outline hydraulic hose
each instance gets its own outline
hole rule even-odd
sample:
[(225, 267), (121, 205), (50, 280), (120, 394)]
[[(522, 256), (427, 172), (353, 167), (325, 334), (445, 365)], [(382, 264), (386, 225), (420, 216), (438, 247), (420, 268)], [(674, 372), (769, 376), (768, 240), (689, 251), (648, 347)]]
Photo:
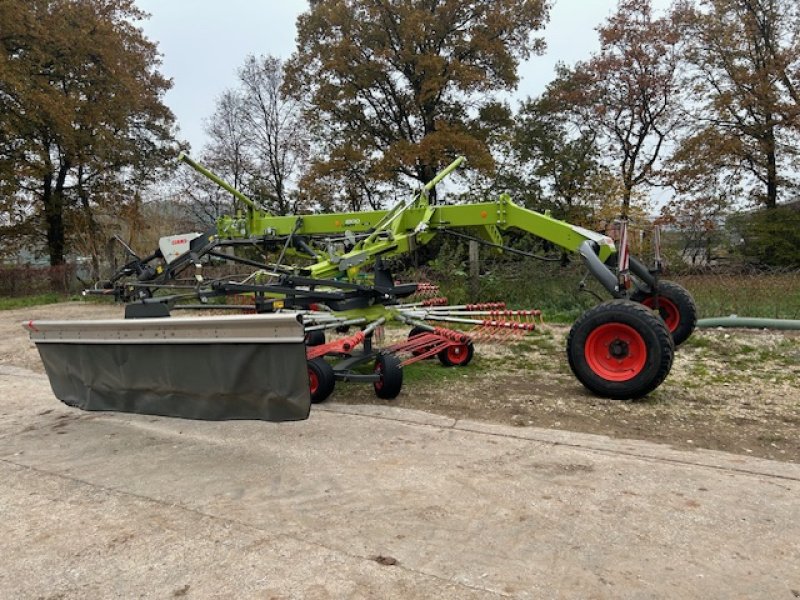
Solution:
[(749, 328), (764, 329), (787, 330), (800, 330), (800, 320), (760, 318), (754, 318), (730, 316), (731, 317), (723, 317), (700, 319), (697, 323), (697, 327), (702, 328), (726, 327), (735, 328)]

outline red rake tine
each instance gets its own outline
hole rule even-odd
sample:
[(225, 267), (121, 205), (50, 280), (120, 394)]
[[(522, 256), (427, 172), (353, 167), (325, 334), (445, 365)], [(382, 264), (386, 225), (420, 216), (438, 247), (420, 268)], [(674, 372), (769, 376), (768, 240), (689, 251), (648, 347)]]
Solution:
[(425, 352), (416, 355), (412, 355), (401, 363), (402, 366), (425, 360), (436, 355), (453, 344), (450, 342), (442, 342), (440, 341), (438, 345), (431, 347), (429, 346)]

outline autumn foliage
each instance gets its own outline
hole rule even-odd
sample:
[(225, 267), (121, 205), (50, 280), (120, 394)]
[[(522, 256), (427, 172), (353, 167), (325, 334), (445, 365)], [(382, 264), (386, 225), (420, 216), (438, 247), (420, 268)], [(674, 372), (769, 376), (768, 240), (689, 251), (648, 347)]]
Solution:
[[(458, 182), (460, 198), (477, 201), (507, 191), (520, 203), (596, 229), (620, 216), (647, 220), (657, 212), (662, 223), (680, 232), (687, 253), (707, 257), (728, 235), (723, 225), (729, 214), (764, 208), (773, 215), (754, 217), (760, 257), (791, 256), (769, 246), (771, 234), (787, 240), (777, 223), (781, 205), (795, 200), (800, 179), (800, 5), (794, 0), (676, 0), (667, 9), (655, 10), (651, 0), (619, 0), (614, 11), (596, 28), (598, 49), (574, 64), (560, 64), (543, 93), (511, 105), (521, 63), (547, 51), (542, 38), (552, 3), (548, 0), (311, 0), (297, 22), (297, 46), (287, 62), (268, 55), (244, 57), (235, 87), (221, 92), (207, 126), (208, 142), (201, 159), (267, 210), (280, 215), (322, 210), (384, 208), (406, 195), (409, 186), (425, 183), (457, 155), (467, 156), (469, 169)], [(135, 25), (145, 16), (132, 0), (1, 0), (0, 17), (0, 256), (13, 256), (18, 240), (45, 251), (55, 266), (69, 254), (90, 257), (95, 272), (109, 233), (141, 234), (143, 189), (165, 186), (167, 166), (178, 148), (173, 116), (162, 100), (172, 83), (161, 74), (157, 46)], [(184, 174), (168, 188), (190, 205), (203, 227), (240, 208), (229, 195), (206, 181)]]
[(466, 155), (473, 169), (492, 170), (494, 161), (485, 141), (498, 92), (515, 89), (518, 63), (543, 49), (541, 41), (532, 35), (546, 23), (547, 6), (544, 0), (461, 0), (386, 2), (363, 0), (334, 0), (311, 3), (311, 9), (298, 19), (297, 49), (287, 65), (286, 91), (308, 103), (307, 117), (319, 143), (307, 181), (328, 180), (345, 183), (353, 205), (369, 194), (370, 182), (395, 181), (400, 174), (423, 183), (431, 180), (438, 169), (459, 154)]
[(0, 167), (4, 234), (25, 230), (43, 233), (52, 265), (63, 264), (72, 237), (87, 235), (88, 249), (96, 261), (103, 241), (98, 211), (114, 217), (114, 207), (134, 201), (138, 190), (154, 178), (170, 153), (174, 116), (161, 100), (171, 83), (158, 72), (159, 58), (155, 47), (131, 21), (144, 16), (131, 0), (5, 0), (0, 3)]

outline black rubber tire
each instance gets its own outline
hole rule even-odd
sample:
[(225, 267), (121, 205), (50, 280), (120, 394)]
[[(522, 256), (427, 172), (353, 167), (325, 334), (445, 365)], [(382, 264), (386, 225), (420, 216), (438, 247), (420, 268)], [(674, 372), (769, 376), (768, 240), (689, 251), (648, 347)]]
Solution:
[[(668, 326), (676, 348), (690, 337), (696, 328), (698, 313), (696, 304), (690, 293), (684, 288), (676, 283), (664, 280), (658, 282), (659, 298), (663, 298), (672, 303), (677, 310), (678, 322)], [(650, 300), (654, 295), (638, 289), (631, 297), (633, 301), (641, 303)], [(661, 318), (668, 322), (668, 312), (660, 305), (659, 310)]]
[[(474, 346), (472, 342), (468, 342), (467, 344), (462, 344), (458, 347), (459, 351), (459, 355), (457, 359), (452, 356), (453, 348), (455, 347), (449, 347), (439, 352), (437, 356), (442, 365), (446, 367), (466, 367), (471, 361), (474, 354)], [(465, 354), (460, 353), (465, 352)]]
[(326, 338), (325, 334), (323, 330), (315, 330), (309, 332), (305, 334), (305, 340), (306, 346), (312, 347), (315, 346), (324, 345), (326, 342)]
[(393, 399), (397, 397), (402, 389), (403, 375), (403, 371), (400, 360), (396, 355), (389, 353), (381, 353), (377, 355), (374, 369), (376, 373), (380, 373), (381, 377), (379, 381), (374, 383), (374, 389), (377, 397), (383, 399)]
[[(335, 376), (332, 367), (321, 357), (317, 357), (307, 362), (309, 373), (309, 380), (311, 395), (311, 402), (315, 404), (323, 402), (333, 393), (335, 386)], [(316, 377), (317, 383), (315, 390), (312, 385), (312, 377)]]
[[(573, 325), (567, 340), (567, 354), (570, 367), (577, 378), (584, 386), (598, 396), (616, 399), (638, 399), (648, 394), (662, 383), (670, 371), (674, 356), (674, 344), (664, 321), (644, 305), (627, 300), (612, 300), (603, 303), (584, 312)], [(641, 345), (645, 352), (645, 359), (640, 371), (631, 378), (624, 381), (615, 381), (594, 370), (587, 357), (587, 339), (597, 328), (611, 324), (620, 324), (632, 329), (641, 337)]]
[[(428, 331), (418, 326), (414, 326), (411, 330), (408, 335), (408, 339), (424, 333), (428, 333)], [(417, 356), (422, 354), (427, 350), (416, 350), (412, 352), (412, 355)], [(429, 360), (434, 358), (434, 356), (430, 356), (425, 360)]]

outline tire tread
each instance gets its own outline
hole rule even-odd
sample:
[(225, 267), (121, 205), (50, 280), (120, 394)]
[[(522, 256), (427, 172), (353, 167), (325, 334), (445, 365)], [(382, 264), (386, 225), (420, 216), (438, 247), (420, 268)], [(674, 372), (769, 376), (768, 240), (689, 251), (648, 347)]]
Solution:
[[(662, 383), (670, 372), (674, 356), (674, 345), (672, 337), (662, 319), (645, 306), (628, 300), (610, 300), (586, 311), (574, 322), (567, 339), (567, 354), (570, 367), (577, 378), (587, 389), (600, 396), (616, 399), (638, 399), (653, 391)], [(593, 373), (586, 362), (583, 345), (594, 324), (598, 325), (616, 320), (635, 327), (646, 342), (654, 342), (659, 352), (656, 365), (647, 369), (653, 373), (649, 378), (643, 379), (638, 376), (632, 380), (624, 382), (610, 382), (603, 380)], [(652, 351), (653, 347), (649, 346), (648, 352)], [(653, 335), (647, 335), (648, 329)]]

